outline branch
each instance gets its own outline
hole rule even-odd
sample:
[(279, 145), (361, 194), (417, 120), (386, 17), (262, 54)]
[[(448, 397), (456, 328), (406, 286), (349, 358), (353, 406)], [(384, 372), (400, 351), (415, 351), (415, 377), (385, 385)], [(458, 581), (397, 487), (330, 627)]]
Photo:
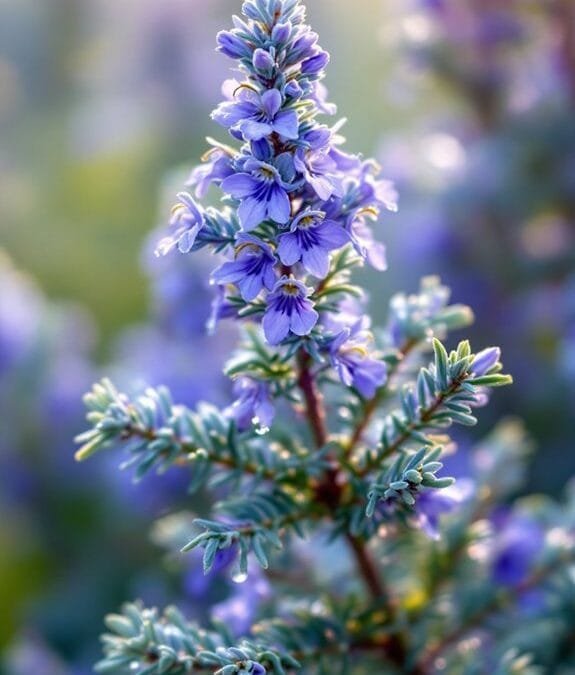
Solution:
[(434, 343), (435, 360), (431, 367), (421, 369), (415, 387), (407, 387), (401, 395), (401, 411), (395, 411), (385, 417), (380, 446), (364, 458), (363, 465), (356, 468), (354, 473), (359, 477), (364, 477), (374, 470), (380, 468), (383, 462), (397, 452), (410, 440), (425, 446), (432, 446), (436, 442), (428, 435), (430, 431), (441, 431), (455, 423), (470, 426), (478, 423), (471, 409), (480, 404), (483, 393), (482, 388), (502, 386), (512, 382), (511, 376), (498, 374), (501, 368), (498, 349), (488, 349), (474, 356), (467, 341), (460, 342), (457, 350), (448, 355), (442, 344), (435, 338)]
[(106, 626), (113, 632), (103, 636), (105, 658), (96, 665), (95, 672), (114, 675), (186, 675), (203, 672), (218, 675), (232, 675), (242, 673), (267, 673), (271, 675), (284, 675), (299, 668), (299, 663), (287, 653), (245, 640), (240, 641), (238, 646), (230, 646), (230, 637), (223, 632), (205, 631), (190, 623), (174, 608), (168, 608), (162, 616), (154, 609), (145, 609), (139, 604), (126, 604), (121, 615), (111, 615), (106, 618)]
[(394, 377), (397, 373), (401, 364), (411, 352), (419, 343), (414, 340), (409, 340), (404, 346), (399, 349), (396, 362), (388, 368), (387, 379), (385, 383), (377, 392), (374, 397), (363, 403), (362, 412), (360, 418), (355, 427), (349, 440), (344, 447), (345, 456), (350, 456), (361, 441), (363, 435), (372, 420), (374, 415), (389, 393)]
[[(373, 598), (382, 601), (389, 613), (391, 619), (395, 618), (395, 602), (391, 594), (386, 587), (362, 539), (347, 531), (345, 535), (354, 557), (361, 576)], [(328, 439), (327, 430), (325, 426), (325, 413), (322, 402), (309, 367), (310, 361), (310, 356), (300, 351), (298, 358), (300, 373), (298, 381), (306, 401), (309, 422), (316, 444), (319, 448), (326, 444)], [(341, 485), (338, 479), (338, 470), (334, 468), (327, 471), (325, 482), (319, 485), (316, 491), (319, 499), (331, 509), (337, 506), (341, 501)], [(394, 663), (402, 667), (406, 659), (406, 649), (402, 637), (398, 634), (391, 634), (385, 646), (385, 654)]]
[(194, 524), (205, 529), (182, 549), (184, 552), (200, 546), (204, 547), (203, 565), (205, 573), (209, 572), (219, 551), (231, 549), (239, 560), (239, 573), (245, 576), (248, 572), (248, 555), (252, 551), (261, 567), (267, 569), (271, 549), (281, 550), (283, 546), (280, 536), (289, 528), (303, 538), (304, 534), (301, 528), (302, 522), (306, 520), (323, 518), (329, 512), (317, 505), (306, 503), (302, 505), (295, 501), (288, 495), (276, 489), (272, 494), (252, 494), (249, 498), (230, 501), (220, 505), (220, 510), (224, 510), (236, 524), (196, 519)]
[(467, 634), (483, 625), (491, 618), (516, 602), (521, 595), (535, 588), (563, 567), (575, 561), (575, 552), (569, 551), (559, 556), (535, 572), (529, 577), (508, 591), (495, 594), (485, 606), (473, 614), (459, 626), (447, 634), (436, 644), (428, 649), (419, 661), (419, 666), (423, 672), (430, 672), (435, 661), (448, 649), (463, 639)]
[(299, 369), (298, 384), (303, 394), (305, 400), (306, 406), (307, 417), (314, 440), (317, 448), (321, 448), (327, 443), (328, 435), (325, 418), (326, 418), (321, 395), (317, 389), (315, 381), (310, 369), (311, 359), (310, 355), (300, 349), (297, 356)]
[(148, 389), (134, 400), (119, 392), (110, 381), (106, 379), (94, 386), (92, 391), (84, 399), (88, 410), (87, 419), (93, 425), (91, 429), (77, 437), (76, 441), (83, 444), (76, 454), (77, 460), (83, 460), (104, 449), (114, 445), (123, 446), (132, 457), (121, 468), (135, 467), (136, 478), (140, 478), (153, 469), (161, 472), (173, 465), (193, 467), (190, 492), (204, 485), (215, 467), (229, 470), (231, 477), (251, 476), (258, 479), (307, 485), (310, 475), (319, 474), (325, 465), (323, 458), (314, 454), (294, 456), (271, 451), (267, 445), (262, 447), (262, 441), (239, 433), (234, 423), (213, 406), (202, 404), (197, 413), (182, 406), (174, 405), (166, 388)]

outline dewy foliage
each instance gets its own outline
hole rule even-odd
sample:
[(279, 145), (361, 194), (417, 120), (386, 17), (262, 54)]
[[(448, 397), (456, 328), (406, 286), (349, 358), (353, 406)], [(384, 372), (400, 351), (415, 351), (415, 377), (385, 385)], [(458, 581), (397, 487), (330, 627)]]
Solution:
[[(449, 331), (469, 325), (473, 317), (468, 307), (449, 304), (449, 291), (434, 277), (424, 279), (419, 293), (392, 298), (387, 325), (372, 334), (362, 289), (351, 283), (351, 271), (365, 262), (384, 270), (384, 249), (370, 230), (382, 209), (395, 210), (394, 187), (380, 178), (377, 163), (342, 151), (341, 124), (326, 126), (319, 116), (336, 113), (321, 82), (329, 58), (308, 26), (300, 0), (246, 0), (232, 30), (218, 34), (218, 50), (238, 62), (237, 79), (226, 84), (227, 98), (212, 115), (231, 134), (231, 145), (213, 141), (203, 164), (191, 173), (188, 192), (180, 194), (166, 235), (158, 244), (159, 255), (189, 255), (205, 246), (222, 255), (210, 277), (216, 288), (211, 328), (226, 318), (242, 326), (242, 342), (226, 368), (238, 397), (225, 411), (203, 403), (195, 412), (174, 403), (166, 389), (150, 389), (132, 398), (105, 379), (86, 396), (90, 429), (79, 437), (78, 460), (110, 447), (122, 448), (136, 477), (177, 466), (190, 472), (190, 492), (210, 486), (218, 497), (212, 517), (199, 519), (184, 551), (202, 547), (205, 573), (225, 557), (236, 579), (245, 579), (257, 564), (282, 580), (272, 606), (243, 640), (221, 623), (206, 631), (189, 623), (173, 608), (162, 614), (135, 603), (108, 618), (103, 660), (96, 667), (102, 673), (150, 675), (316, 672), (321, 673), (432, 672), (436, 666), (453, 673), (534, 672), (524, 643), (502, 640), (479, 665), (477, 630), (493, 641), (487, 628), (525, 593), (559, 575), (570, 554), (567, 537), (558, 537), (502, 590), (489, 575), (489, 546), (501, 545), (486, 523), (494, 504), (515, 491), (526, 441), (516, 423), (507, 423), (478, 449), (475, 475), (457, 482), (443, 471), (443, 461), (455, 448), (447, 432), (452, 425), (474, 426), (476, 409), (487, 403), (489, 388), (507, 384), (497, 347), (474, 352), (466, 340), (449, 352), (442, 343)], [(303, 549), (296, 538), (303, 538), (310, 561), (329, 540), (337, 542), (337, 555), (355, 564), (337, 585), (319, 578), (316, 588), (289, 588), (289, 576)], [(221, 208), (204, 208), (197, 202), (213, 184), (223, 191)], [(570, 515), (555, 509), (555, 528), (565, 527)]]

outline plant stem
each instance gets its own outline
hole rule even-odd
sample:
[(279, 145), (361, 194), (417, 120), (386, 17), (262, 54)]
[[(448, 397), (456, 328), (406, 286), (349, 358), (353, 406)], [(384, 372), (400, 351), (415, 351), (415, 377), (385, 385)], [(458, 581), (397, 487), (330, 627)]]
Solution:
[(369, 555), (363, 542), (358, 538), (348, 533), (347, 540), (353, 552), (359, 569), (366, 585), (375, 599), (379, 599), (384, 601), (385, 605), (389, 608), (393, 607), (394, 603), (384, 586), (379, 576), (373, 560)]
[[(298, 383), (304, 396), (308, 420), (315, 443), (318, 448), (323, 447), (327, 442), (329, 437), (326, 425), (326, 416), (321, 395), (317, 390), (316, 384), (310, 368), (311, 362), (311, 356), (302, 350), (297, 357), (299, 369)], [(387, 609), (390, 623), (394, 623), (396, 612), (395, 601), (385, 586), (378, 572), (377, 568), (366, 547), (364, 541), (348, 532), (346, 538), (356, 561), (356, 565), (365, 584), (373, 599), (381, 601)], [(342, 489), (338, 482), (338, 471), (335, 467), (328, 470), (325, 481), (317, 487), (316, 492), (318, 499), (332, 509), (340, 504)], [(383, 647), (388, 659), (402, 669), (407, 659), (407, 650), (401, 635), (393, 632)]]
[(327, 443), (328, 435), (326, 424), (325, 413), (321, 395), (317, 389), (315, 381), (310, 368), (311, 356), (301, 349), (297, 357), (299, 369), (298, 384), (304, 396), (308, 420), (315, 444), (319, 449)]

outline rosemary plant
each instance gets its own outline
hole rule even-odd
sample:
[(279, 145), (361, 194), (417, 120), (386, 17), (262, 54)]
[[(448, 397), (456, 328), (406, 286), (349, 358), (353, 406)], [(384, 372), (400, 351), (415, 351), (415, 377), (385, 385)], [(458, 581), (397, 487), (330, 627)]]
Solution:
[[(539, 604), (526, 615), (531, 623), (555, 621), (555, 654), (569, 633), (568, 597), (575, 597), (567, 565), (572, 556), (573, 506), (528, 508), (517, 504), (495, 517), (495, 507), (516, 491), (528, 442), (518, 423), (507, 421), (467, 456), (469, 467), (456, 466), (451, 428), (475, 426), (477, 409), (487, 404), (491, 389), (512, 382), (502, 371), (499, 348), (473, 349), (465, 339), (450, 350), (442, 344), (450, 332), (468, 326), (474, 317), (469, 307), (450, 303), (450, 293), (436, 277), (425, 278), (418, 293), (393, 297), (385, 327), (371, 331), (366, 292), (352, 282), (352, 272), (366, 263), (383, 272), (386, 251), (372, 233), (381, 212), (396, 210), (396, 194), (375, 162), (344, 151), (340, 122), (330, 126), (319, 120), (335, 113), (322, 82), (329, 57), (306, 22), (301, 0), (246, 0), (232, 30), (218, 34), (218, 50), (237, 62), (237, 79), (225, 84), (226, 98), (211, 116), (230, 133), (230, 144), (212, 140), (202, 165), (193, 171), (157, 249), (159, 256), (187, 256), (204, 247), (219, 255), (210, 276), (216, 291), (210, 327), (227, 318), (241, 327), (242, 338), (225, 371), (235, 384), (235, 400), (223, 410), (206, 403), (193, 410), (174, 402), (166, 388), (149, 389), (132, 398), (104, 379), (86, 397), (90, 429), (79, 437), (78, 460), (108, 448), (122, 448), (136, 477), (176, 465), (188, 472), (190, 493), (209, 486), (217, 502), (204, 517), (196, 519), (181, 553), (201, 548), (206, 576), (225, 568), (240, 587), (248, 587), (261, 567), (276, 590), (244, 636), (235, 634), (232, 623), (216, 619), (206, 628), (193, 624), (173, 607), (161, 612), (136, 602), (108, 617), (103, 659), (95, 666), (98, 673), (150, 675), (302, 673), (537, 673), (537, 663), (550, 663), (542, 640), (525, 643), (512, 620), (537, 590)], [(219, 208), (199, 204), (212, 184), (223, 192)]]

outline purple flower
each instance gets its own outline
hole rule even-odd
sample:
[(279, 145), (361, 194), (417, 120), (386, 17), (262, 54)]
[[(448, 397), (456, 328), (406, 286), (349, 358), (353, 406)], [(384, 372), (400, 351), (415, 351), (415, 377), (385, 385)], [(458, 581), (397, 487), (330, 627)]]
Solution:
[(275, 64), (274, 59), (270, 53), (263, 49), (259, 48), (254, 51), (252, 60), (253, 68), (260, 73), (268, 77), (272, 74)]
[(234, 544), (228, 547), (221, 549), (216, 553), (212, 567), (207, 574), (203, 574), (202, 563), (202, 557), (197, 549), (193, 554), (189, 556), (186, 570), (183, 579), (183, 587), (188, 597), (201, 601), (207, 598), (210, 590), (217, 585), (221, 586), (225, 581), (229, 569), (237, 556), (237, 548)]
[(250, 88), (244, 86), (239, 89), (237, 100), (221, 103), (211, 115), (214, 120), (231, 131), (233, 136), (249, 141), (256, 141), (266, 137), (275, 132), (285, 139), (298, 139), (298, 115), (295, 110), (281, 110), (282, 102), (282, 94), (276, 89), (269, 89), (261, 95)]
[(233, 174), (233, 170), (231, 164), (231, 159), (228, 153), (218, 147), (210, 149), (205, 158), (207, 162), (194, 168), (189, 177), (186, 183), (186, 187), (195, 187), (195, 195), (199, 198), (204, 198), (211, 184), (220, 184), (224, 179)]
[(423, 489), (418, 493), (415, 508), (415, 525), (421, 529), (426, 535), (435, 540), (440, 540), (440, 517), (451, 512), (470, 497), (473, 491), (473, 482), (467, 479), (461, 479), (447, 488), (435, 489)]
[(476, 355), (471, 365), (470, 369), (474, 374), (476, 376), (482, 376), (488, 374), (499, 361), (501, 354), (501, 350), (497, 347), (491, 347), (483, 350)]
[(319, 81), (315, 81), (312, 90), (310, 97), (317, 106), (319, 112), (328, 115), (335, 115), (337, 112), (337, 108), (335, 104), (328, 102), (327, 98), (328, 94), (327, 88)]
[(234, 387), (234, 392), (237, 397), (236, 401), (227, 409), (227, 414), (234, 419), (239, 430), (243, 431), (251, 427), (252, 424), (256, 424), (263, 428), (270, 428), (275, 415), (275, 411), (270, 392), (268, 382), (254, 380), (250, 378), (244, 377), (237, 381)]
[(375, 269), (379, 271), (384, 271), (387, 269), (386, 248), (382, 243), (375, 240), (371, 229), (362, 218), (351, 221), (349, 228), (350, 238), (357, 253)]
[(156, 249), (156, 255), (160, 256), (165, 255), (176, 247), (182, 253), (188, 253), (192, 248), (199, 232), (202, 228), (204, 224), (204, 219), (203, 214), (200, 208), (189, 194), (181, 191), (177, 196), (180, 202), (173, 207), (169, 227), (174, 231), (170, 235), (162, 239), (159, 243)]
[(367, 345), (372, 336), (365, 328), (364, 320), (359, 320), (351, 328), (347, 327), (336, 336), (329, 346), (330, 358), (333, 366), (336, 370), (343, 384), (349, 387), (354, 386), (364, 398), (373, 398), (378, 387), (384, 384), (386, 377), (386, 367), (383, 362), (370, 356)]
[(373, 233), (365, 221), (366, 216), (376, 219), (381, 207), (391, 211), (397, 211), (397, 194), (393, 185), (390, 181), (377, 179), (379, 168), (374, 162), (358, 163), (356, 158), (332, 149), (330, 153), (333, 162), (338, 166), (338, 170), (344, 174), (343, 196), (331, 200), (324, 208), (328, 217), (337, 220), (343, 219), (354, 246), (358, 253), (376, 269), (382, 271), (386, 269), (385, 249), (383, 245), (374, 240)]
[[(220, 621), (224, 622), (233, 635), (237, 636), (244, 635), (249, 630), (262, 603), (270, 597), (270, 587), (266, 578), (256, 571), (250, 573), (249, 583), (236, 583), (232, 593), (226, 600), (215, 605), (213, 609), (213, 615)], [(254, 664), (252, 672), (258, 675), (267, 673), (258, 664)]]
[(318, 48), (316, 44), (318, 40), (318, 34), (310, 30), (307, 30), (298, 37), (292, 43), (287, 51), (282, 65), (286, 67), (314, 57), (318, 52)]
[(313, 56), (303, 61), (301, 65), (301, 72), (305, 75), (316, 75), (323, 71), (329, 62), (330, 58), (329, 53), (322, 50)]
[(268, 296), (267, 307), (263, 320), (263, 327), (266, 338), (269, 344), (274, 345), (280, 344), (290, 331), (295, 334), (301, 336), (309, 334), (317, 322), (319, 314), (314, 310), (312, 302), (308, 299), (309, 289), (301, 282), (293, 278), (283, 277), (277, 283), (272, 293)]
[(0, 377), (11, 368), (17, 364), (35, 349), (35, 342), (40, 332), (40, 324), (43, 310), (42, 305), (42, 298), (34, 285), (25, 276), (18, 273), (12, 267), (9, 260), (4, 257), (0, 250), (0, 287), (2, 291), (0, 295)]
[(493, 547), (490, 569), (491, 576), (495, 583), (505, 586), (512, 587), (519, 585), (529, 574), (544, 545), (544, 533), (542, 527), (532, 518), (522, 515), (512, 515), (505, 523), (496, 523), (497, 532)]
[(231, 288), (232, 292), (234, 287), (227, 285), (217, 285), (217, 291), (211, 304), (211, 310), (209, 318), (207, 322), (207, 328), (208, 334), (212, 335), (215, 333), (218, 322), (223, 319), (237, 318), (238, 314), (238, 307), (229, 300), (228, 292)]
[(337, 184), (335, 178), (337, 167), (335, 162), (324, 149), (318, 150), (305, 150), (299, 147), (294, 158), (294, 164), (297, 171), (302, 174), (305, 180), (312, 188), (319, 198), (323, 201), (327, 201), (336, 192)]
[(293, 165), (292, 158), (288, 153), (284, 153), (275, 160), (275, 166), (269, 163), (249, 158), (244, 165), (245, 172), (237, 173), (226, 178), (221, 185), (222, 190), (241, 201), (238, 211), (238, 218), (244, 231), (251, 231), (268, 218), (279, 224), (286, 224), (290, 218), (291, 206), (287, 191), (289, 187), (289, 181), (293, 176)]
[(251, 50), (249, 44), (243, 39), (237, 36), (234, 31), (220, 31), (217, 36), (218, 51), (233, 59), (251, 58)]
[(336, 221), (324, 220), (325, 215), (322, 211), (305, 210), (293, 220), (289, 232), (279, 237), (279, 244), (277, 252), (282, 263), (289, 266), (301, 261), (305, 269), (311, 274), (319, 278), (323, 278), (328, 274), (330, 261), (329, 252), (343, 246), (349, 242), (349, 235)]
[(237, 238), (237, 242), (235, 260), (224, 263), (212, 273), (212, 280), (219, 284), (225, 284), (234, 283), (239, 289), (242, 297), (245, 301), (249, 302), (255, 299), (263, 288), (272, 290), (275, 284), (276, 278), (274, 267), (276, 260), (271, 247), (256, 237), (241, 232)]

